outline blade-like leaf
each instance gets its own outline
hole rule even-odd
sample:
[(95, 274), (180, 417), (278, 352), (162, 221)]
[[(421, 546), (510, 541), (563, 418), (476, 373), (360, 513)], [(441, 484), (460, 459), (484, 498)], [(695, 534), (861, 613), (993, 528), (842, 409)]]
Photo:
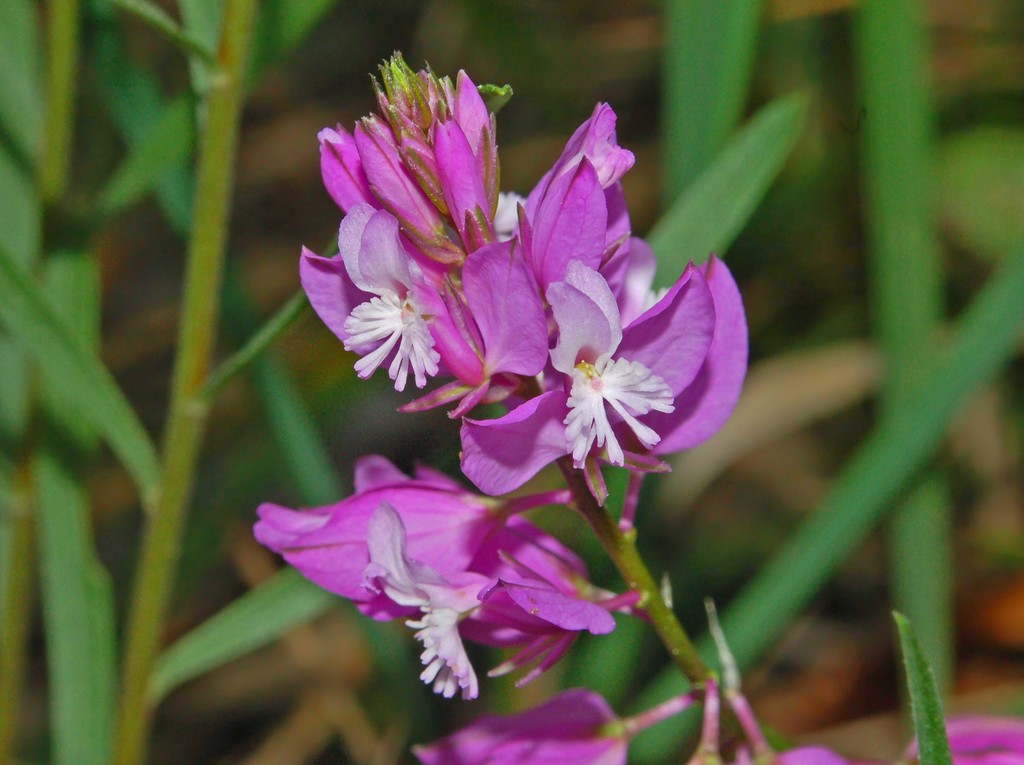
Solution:
[(112, 0), (114, 5), (134, 15), (149, 25), (188, 54), (197, 56), (207, 65), (214, 63), (212, 48), (203, 42), (194, 38), (184, 31), (172, 17), (162, 8), (146, 0)]
[(113, 591), (108, 575), (96, 559), (92, 547), (88, 493), (75, 475), (73, 461), (60, 453), (62, 436), (48, 427), (34, 461), (33, 472), (39, 495), (38, 519), (43, 608), (46, 630), (53, 746), (52, 761), (58, 765), (105, 765), (108, 761), (116, 694), (116, 659)]
[(252, 63), (252, 81), (258, 79), (267, 68), (287, 55), (303, 40), (320, 20), (337, 4), (338, 0), (266, 0), (261, 5), (255, 33)]
[(170, 171), (181, 165), (190, 154), (194, 143), (193, 132), (191, 128), (192, 106), (187, 98), (179, 97), (169, 101), (156, 123), (147, 131), (143, 137), (132, 145), (129, 152), (100, 194), (99, 205), (102, 212), (109, 215), (137, 201)]
[[(93, 547), (89, 496), (81, 478), (81, 464), (98, 442), (93, 428), (87, 421), (47, 400), (48, 421), (42, 428), (32, 468), (38, 499), (37, 518), (43, 612), (46, 627), (52, 734), (52, 760), (57, 765), (104, 765), (108, 761), (116, 692), (116, 645), (113, 592), (109, 577), (98, 560)], [(100, 286), (97, 260), (87, 252), (60, 251), (51, 255), (46, 262), (46, 285), (51, 304), (84, 348), (95, 349), (99, 346)], [(44, 378), (44, 391), (54, 387)]]
[[(927, 29), (919, 21), (917, 0), (863, 0), (854, 12), (854, 40), (862, 103), (870, 118), (863, 123), (861, 161), (873, 325), (886, 368), (879, 404), (883, 418), (904, 407), (930, 373), (937, 349), (933, 339), (942, 320), (945, 294), (941, 249), (934, 210), (933, 137), (936, 118), (930, 90), (931, 68)], [(938, 469), (923, 477), (895, 509), (887, 529), (889, 581), (893, 604), (914, 621), (941, 689), (948, 688), (953, 669), (953, 516), (948, 484)]]
[[(794, 533), (786, 544), (727, 609), (723, 625), (740, 668), (749, 668), (777, 638), (876, 526), (895, 497), (937, 449), (950, 422), (970, 393), (988, 381), (1014, 354), (1024, 321), (1024, 253), (1020, 253), (980, 291), (960, 320), (953, 340), (925, 387), (900, 410), (877, 427), (845, 465), (819, 510)], [(687, 732), (681, 726), (654, 729), (635, 744), (638, 761), (653, 761), (679, 743)], [(646, 689), (639, 702), (640, 708), (684, 691), (685, 681), (674, 671), (665, 671)], [(706, 639), (701, 645), (704, 657), (713, 657), (713, 648)]]
[(740, 119), (745, 105), (756, 48), (757, 34), (763, 0), (670, 0), (665, 5), (666, 44), (664, 53), (663, 82), (664, 92), (665, 200), (670, 203), (693, 182), (717, 153)]
[(27, 160), (35, 156), (42, 130), (43, 119), (41, 90), (41, 65), (37, 11), (37, 3), (32, 0), (4, 0), (0, 5), (0, 126), (23, 159)]
[(766, 106), (728, 143), (716, 159), (662, 217), (648, 238), (659, 260), (658, 283), (663, 286), (673, 283), (689, 260), (704, 261), (710, 253), (724, 251), (743, 227), (782, 167), (801, 132), (807, 100), (801, 93), (779, 99)]
[(60, 401), (59, 408), (66, 408), (92, 424), (119, 457), (137, 484), (144, 502), (148, 502), (158, 479), (158, 461), (155, 449), (138, 418), (115, 381), (98, 357), (73, 338), (65, 323), (54, 314), (38, 287), (23, 267), (16, 263), (5, 249), (0, 249), (0, 320), (17, 342), (23, 352), (33, 358)]
[(150, 696), (155, 702), (181, 684), (231, 660), (271, 643), (291, 628), (309, 621), (340, 602), (338, 598), (308, 581), (293, 569), (286, 569), (250, 593), (237, 600), (171, 646), (158, 661), (150, 684)]
[(893, 612), (899, 634), (919, 751), (919, 761), (921, 765), (952, 765), (952, 757), (935, 678), (909, 621), (901, 613)]

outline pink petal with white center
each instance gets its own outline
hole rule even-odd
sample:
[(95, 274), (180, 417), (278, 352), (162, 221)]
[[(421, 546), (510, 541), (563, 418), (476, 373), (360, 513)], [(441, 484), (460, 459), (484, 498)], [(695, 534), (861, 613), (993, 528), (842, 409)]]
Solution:
[(479, 605), (474, 593), (484, 578), (467, 572), (459, 575), (457, 584), (448, 581), (429, 566), (408, 557), (405, 547), (406, 532), (400, 516), (389, 504), (383, 503), (375, 511), (370, 520), (367, 541), (370, 559), (364, 573), (366, 586), (373, 591), (382, 591), (398, 605), (420, 608), (422, 615), (418, 620), (406, 622), (417, 631), (415, 637), (425, 645), (421, 658), (426, 667), (420, 678), (432, 685), (435, 691), (449, 699), (461, 688), (463, 698), (472, 699), (478, 695), (478, 682), (458, 632), (458, 624), (463, 615)]
[(554, 282), (564, 279), (568, 265), (574, 259), (594, 269), (598, 268), (604, 251), (607, 226), (607, 211), (605, 197), (593, 166), (584, 158), (576, 170), (555, 180), (531, 219), (532, 227), (532, 246), (528, 255), (530, 265), (542, 289)]
[(546, 294), (559, 330), (559, 339), (551, 354), (553, 367), (564, 374), (570, 374), (579, 362), (584, 361), (593, 364), (598, 358), (614, 352), (622, 339), (622, 331), (615, 299), (603, 277), (596, 271), (574, 260), (568, 267), (565, 281), (552, 283)]
[(321, 158), (321, 169), (324, 185), (333, 200), (346, 213), (359, 203), (367, 203), (375, 207), (380, 206), (372, 194), (352, 135), (338, 124), (337, 129), (325, 128), (318, 134)]
[(464, 473), (483, 492), (493, 495), (505, 494), (521, 486), (549, 463), (566, 454), (563, 420), (566, 414), (565, 395), (559, 391), (552, 391), (528, 400), (501, 418), (489, 420), (475, 420), (464, 418), (461, 430), (462, 448), (461, 466)]
[(369, 561), (367, 538), (370, 517), (380, 504), (386, 502), (396, 508), (406, 526), (409, 554), (447, 577), (464, 572), (485, 540), (503, 521), (476, 497), (462, 490), (440, 489), (424, 481), (407, 480), (351, 496), (336, 504), (305, 510), (294, 510), (269, 503), (260, 506), (254, 532), (258, 541), (281, 555), (307, 578), (324, 588), (357, 602), (367, 600), (369, 595), (362, 586), (364, 569)]
[(702, 268), (714, 299), (716, 318), (713, 340), (704, 363), (696, 378), (676, 399), (676, 410), (670, 414), (652, 414), (644, 421), (661, 434), (662, 440), (654, 449), (655, 453), (665, 454), (696, 446), (714, 435), (729, 418), (739, 398), (747, 368), (748, 332), (741, 296), (732, 275), (721, 260), (713, 258)]
[(349, 337), (343, 326), (354, 307), (370, 299), (371, 295), (361, 290), (352, 282), (341, 257), (327, 258), (318, 255), (303, 246), (299, 266), (301, 284), (316, 313), (328, 328), (343, 342)]
[(702, 366), (710, 348), (715, 329), (715, 302), (710, 289), (702, 274), (691, 264), (665, 296), (635, 321), (623, 329), (623, 338), (615, 355), (640, 363), (664, 381), (676, 396), (693, 381)]
[(462, 268), (463, 285), (470, 310), (483, 339), (486, 371), (488, 375), (504, 372), (532, 377), (540, 373), (547, 361), (548, 349), (548, 329), (543, 306), (533, 278), (520, 259), (513, 257), (513, 242), (502, 242), (488, 245), (471, 254)]

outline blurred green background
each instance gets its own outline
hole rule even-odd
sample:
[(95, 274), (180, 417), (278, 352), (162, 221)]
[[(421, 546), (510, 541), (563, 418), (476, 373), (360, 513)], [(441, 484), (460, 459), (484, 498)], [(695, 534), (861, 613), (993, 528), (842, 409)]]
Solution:
[[(751, 190), (751, 215), (739, 234), (714, 236), (743, 291), (751, 333), (751, 375), (733, 423), (709, 444), (673, 459), (674, 473), (646, 485), (637, 525), (652, 570), (669, 575), (679, 616), (694, 634), (704, 633), (704, 596), (725, 607), (822, 505), (852, 518), (867, 500), (829, 492), (852, 454), (887, 419), (908, 439), (919, 421), (898, 418), (933, 381), (949, 323), (1024, 247), (1024, 5), (1014, 0), (868, 0), (683, 0), (661, 4), (631, 0), (354, 2), (262, 0), (242, 128), (219, 356), (223, 359), (296, 292), (299, 247), (323, 250), (336, 232), (340, 214), (320, 184), (317, 130), (351, 122), (375, 108), (367, 76), (394, 50), (445, 75), (463, 68), (479, 83), (512, 84), (516, 94), (497, 119), (504, 189), (527, 193), (599, 100), (617, 110), (619, 139), (638, 159), (624, 181), (635, 233), (643, 235), (728, 152), (735, 132), (764, 105), (799, 90), (808, 100), (789, 156), (769, 191)], [(255, 506), (266, 499), (296, 506), (329, 503), (345, 495), (357, 456), (380, 452), (405, 468), (420, 460), (457, 474), (458, 430), (442, 413), (399, 415), (400, 399), (380, 377), (363, 384), (336, 338), (309, 313), (223, 394), (213, 410), (191, 509), (166, 645), (213, 623), (182, 668), (164, 664), (152, 763), (383, 763), (408, 761), (407, 744), (434, 739), (488, 710), (519, 710), (570, 684), (597, 687), (623, 712), (664, 685), (662, 650), (645, 625), (622, 621), (613, 639), (583, 638), (573, 657), (524, 690), (505, 679), (486, 683), (482, 701), (466, 705), (437, 699), (417, 681), (416, 648), (400, 625), (372, 625), (293, 581), (232, 621), (206, 622), (273, 575), (280, 564), (250, 538)], [(776, 578), (795, 599), (778, 636), (767, 625), (763, 645), (738, 648), (752, 665), (744, 686), (765, 723), (795, 738), (809, 734), (859, 756), (892, 756), (906, 737), (897, 717), (900, 681), (889, 611), (894, 599), (911, 612), (941, 679), (969, 709), (1024, 711), (1024, 366), (1016, 354), (1000, 376), (964, 400), (932, 467), (901, 485), (899, 520), (835, 556), (836, 575), (821, 583)], [(150, 433), (159, 433), (167, 403), (191, 200), (200, 76), (191, 78), (186, 58), (153, 27), (106, 0), (82, 2), (70, 190), (44, 232), (32, 168), (48, 148), (42, 138), (45, 39), (53, 8), (30, 0), (0, 2), (0, 245), (24, 264), (35, 264), (44, 239), (50, 260), (87, 249), (99, 264), (102, 292), (101, 353)], [(98, 559), (109, 570), (120, 624), (126, 608), (141, 521), (138, 496), (112, 455), (84, 448), (83, 471)], [(39, 585), (34, 583), (26, 669), (17, 720), (19, 762), (50, 762), (49, 680)], [(16, 404), (30, 370), (2, 337), (0, 423), (6, 478), (16, 475), (30, 428)], [(617, 577), (579, 519), (548, 513), (538, 520), (584, 549), (596, 581), (615, 588)], [(635, 762), (671, 761), (678, 735), (638, 741)], [(198, 35), (212, 2), (161, 6)], [(671, 269), (708, 252), (672, 238), (660, 251)], [(890, 460), (881, 446), (874, 468), (855, 475), (879, 476)], [(749, 609), (744, 634), (729, 639), (759, 641)], [(737, 201), (706, 195), (712, 215)], [(774, 170), (739, 164), (737, 180)], [(269, 627), (282, 602), (294, 611)]]

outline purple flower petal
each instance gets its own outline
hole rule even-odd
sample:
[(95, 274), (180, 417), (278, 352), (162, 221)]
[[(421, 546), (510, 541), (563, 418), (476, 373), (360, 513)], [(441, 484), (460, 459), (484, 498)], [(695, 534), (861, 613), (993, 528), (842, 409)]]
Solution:
[(627, 326), (636, 320), (649, 306), (657, 263), (653, 251), (645, 241), (636, 237), (631, 237), (601, 271), (617, 300), (623, 325)]
[(616, 355), (640, 363), (662, 378), (676, 396), (695, 378), (703, 364), (712, 341), (715, 325), (715, 306), (712, 294), (702, 274), (692, 266), (687, 268), (665, 297), (623, 330), (623, 338)]
[(370, 299), (370, 295), (358, 289), (349, 276), (342, 258), (338, 256), (333, 258), (324, 258), (303, 247), (300, 259), (300, 282), (318, 316), (331, 331), (342, 341), (347, 340), (348, 334), (344, 328), (345, 321), (354, 307)]
[(850, 765), (850, 761), (834, 752), (823, 747), (809, 746), (791, 749), (776, 755), (773, 762), (782, 765)]
[(396, 216), (403, 226), (427, 240), (443, 231), (443, 223), (438, 211), (406, 169), (400, 157), (393, 134), (388, 126), (375, 117), (367, 117), (356, 125), (354, 138), (370, 188), (386, 209)]
[(548, 193), (540, 203), (532, 220), (532, 247), (529, 254), (532, 268), (542, 289), (554, 282), (564, 279), (568, 264), (575, 259), (594, 269), (598, 268), (605, 248), (605, 237), (607, 226), (607, 212), (604, 194), (593, 166), (584, 158), (576, 170), (555, 180)]
[(360, 205), (343, 219), (339, 229), (339, 250), (352, 281), (363, 291), (381, 294), (385, 289), (403, 296), (414, 283), (413, 268), (418, 276), (419, 270), (404, 249), (400, 238), (398, 220), (385, 210), (373, 210), (365, 205)]
[(528, 400), (501, 418), (486, 420), (464, 419), (461, 431), (463, 473), (483, 492), (493, 495), (505, 494), (521, 486), (546, 465), (567, 453), (563, 421), (566, 414), (565, 394), (558, 391), (552, 391)]
[(468, 252), (471, 238), (465, 227), (467, 216), (473, 216), (477, 210), (482, 211), (486, 221), (490, 225), (490, 206), (484, 186), (484, 180), (479, 168), (479, 163), (467, 138), (459, 124), (454, 119), (434, 125), (435, 144), (434, 148), (442, 191), (453, 218)]
[(616, 350), (622, 338), (622, 332), (617, 305), (608, 285), (599, 273), (574, 260), (568, 267), (565, 281), (552, 284), (546, 294), (559, 330), (559, 339), (551, 354), (553, 367), (568, 375), (579, 361), (593, 362), (599, 357)]
[(362, 493), (382, 487), (405, 483), (412, 480), (389, 460), (381, 455), (365, 455), (356, 461), (354, 472), (354, 485), (356, 493)]
[(654, 449), (655, 453), (666, 454), (698, 445), (716, 433), (729, 418), (739, 398), (747, 368), (748, 332), (741, 296), (730, 272), (722, 261), (713, 258), (703, 267), (715, 304), (716, 320), (713, 340), (705, 361), (696, 378), (677, 398), (675, 411), (669, 414), (653, 413), (644, 421), (662, 435), (662, 440)]
[(346, 213), (357, 204), (368, 203), (375, 207), (379, 207), (379, 202), (373, 197), (352, 135), (339, 125), (337, 129), (325, 128), (318, 135), (321, 157), (321, 169), (324, 185), (334, 201)]
[(609, 735), (610, 724), (618, 719), (603, 698), (587, 689), (574, 689), (560, 694), (544, 704), (526, 712), (505, 717), (485, 716), (463, 730), (429, 745), (414, 747), (413, 752), (423, 765), (536, 765), (570, 763), (574, 765), (625, 765), (627, 746), (624, 734)]
[(257, 540), (281, 555), (307, 578), (328, 590), (358, 602), (367, 600), (370, 596), (362, 586), (363, 572), (369, 560), (367, 537), (370, 517), (384, 501), (393, 506), (401, 516), (407, 532), (408, 554), (448, 577), (464, 571), (484, 541), (503, 521), (470, 493), (438, 489), (419, 481), (409, 481), (357, 494), (333, 505), (298, 511), (271, 504), (260, 505), (259, 518), (254, 530)]
[(459, 125), (474, 153), (479, 156), (485, 134), (490, 128), (490, 116), (485, 103), (473, 82), (463, 69), (458, 72), (453, 110), (455, 120)]
[(469, 306), (484, 341), (486, 370), (489, 375), (501, 372), (534, 376), (544, 368), (548, 352), (548, 329), (543, 307), (534, 280), (519, 259), (513, 258), (512, 242), (502, 242), (485, 246), (470, 255), (463, 267), (463, 285)]
[(608, 634), (616, 628), (614, 618), (604, 609), (582, 598), (569, 596), (555, 589), (517, 584), (501, 581), (500, 586), (519, 607), (528, 614), (548, 622), (562, 630), (577, 631), (587, 630), (593, 634)]

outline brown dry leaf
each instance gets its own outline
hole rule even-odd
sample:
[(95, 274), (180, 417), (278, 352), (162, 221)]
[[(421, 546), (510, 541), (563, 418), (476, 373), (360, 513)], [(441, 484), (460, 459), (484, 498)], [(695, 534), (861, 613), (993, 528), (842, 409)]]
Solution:
[(882, 364), (877, 351), (867, 342), (846, 342), (811, 351), (801, 351), (761, 362), (750, 371), (741, 399), (731, 419), (711, 440), (670, 460), (673, 471), (661, 484), (660, 498), (672, 498), (673, 503), (688, 505), (723, 471), (741, 457), (858, 402), (877, 389), (881, 378)]

